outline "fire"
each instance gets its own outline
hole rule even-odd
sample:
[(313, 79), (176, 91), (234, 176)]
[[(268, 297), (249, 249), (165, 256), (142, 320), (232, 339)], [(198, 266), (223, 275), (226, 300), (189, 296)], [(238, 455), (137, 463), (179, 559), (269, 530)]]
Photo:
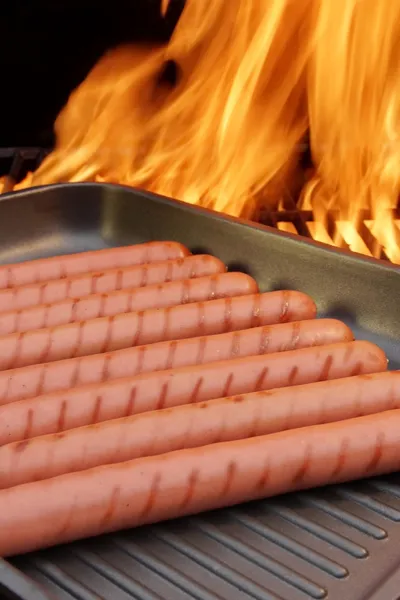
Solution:
[[(400, 229), (394, 216), (400, 190), (400, 81), (396, 73), (400, 54), (400, 0), (229, 0), (188, 0), (170, 43), (161, 47), (123, 47), (105, 55), (71, 97), (55, 122), (56, 148), (35, 172), (13, 189), (69, 181), (113, 182), (137, 187), (234, 215), (255, 218), (261, 206), (277, 204), (288, 194), (298, 194), (303, 185), (300, 203), (313, 212), (312, 234), (317, 240), (338, 245), (345, 244), (359, 253), (374, 254), (376, 250), (364, 242), (370, 234), (393, 262), (400, 263)], [(307, 182), (299, 164), (307, 131), (310, 137), (314, 171)], [(162, 0), (161, 9), (165, 15), (170, 1)]]

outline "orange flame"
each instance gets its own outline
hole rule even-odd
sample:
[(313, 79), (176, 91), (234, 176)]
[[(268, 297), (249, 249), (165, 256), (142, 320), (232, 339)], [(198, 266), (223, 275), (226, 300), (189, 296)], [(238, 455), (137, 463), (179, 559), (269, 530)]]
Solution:
[[(188, 0), (170, 43), (164, 47), (152, 48), (123, 47), (104, 56), (71, 97), (55, 123), (57, 145), (38, 170), (15, 188), (69, 181), (106, 181), (135, 186), (238, 216), (254, 217), (261, 204), (278, 204), (286, 194), (295, 194), (304, 180), (299, 165), (302, 138), (309, 129), (315, 172), (303, 188), (300, 205), (313, 211), (312, 235), (318, 240), (338, 245), (344, 242), (356, 251), (374, 255), (361, 236), (362, 227), (376, 238), (392, 261), (400, 263), (400, 231), (394, 216), (400, 190), (400, 153), (399, 138), (400, 82), (396, 72), (400, 56), (400, 0), (192, 0)], [(177, 65), (177, 82), (171, 84), (161, 75), (173, 65)], [(334, 235), (328, 232), (327, 222), (333, 218), (336, 222)], [(170, 1), (162, 0), (161, 9), (165, 15)]]

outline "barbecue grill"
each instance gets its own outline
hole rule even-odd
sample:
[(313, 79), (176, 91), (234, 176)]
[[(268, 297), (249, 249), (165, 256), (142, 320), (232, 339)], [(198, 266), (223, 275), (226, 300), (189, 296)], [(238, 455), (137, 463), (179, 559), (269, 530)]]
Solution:
[[(398, 600), (400, 587), (400, 561), (398, 553), (398, 537), (400, 533), (400, 478), (394, 476), (296, 494), (185, 519), (110, 535), (16, 558), (0, 564), (0, 591), (2, 596), (20, 600), (318, 600), (341, 600)], [(253, 225), (157, 196), (123, 187), (99, 184), (66, 184), (33, 189), (3, 196), (0, 206), (0, 262), (11, 262), (157, 239), (177, 239), (194, 251), (212, 253), (231, 267), (246, 269), (256, 278), (262, 291), (285, 287), (304, 291), (316, 300), (320, 316), (338, 317), (350, 325), (358, 338), (376, 342), (385, 350), (392, 368), (400, 368), (400, 325), (398, 307), (400, 284), (398, 269), (388, 263), (362, 258), (353, 253), (330, 248), (259, 225)]]

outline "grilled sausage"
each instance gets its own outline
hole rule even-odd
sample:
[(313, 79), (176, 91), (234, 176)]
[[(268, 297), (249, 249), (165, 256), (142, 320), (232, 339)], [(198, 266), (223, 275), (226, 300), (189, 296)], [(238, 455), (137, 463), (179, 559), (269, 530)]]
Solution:
[(100, 270), (113, 269), (121, 267), (175, 259), (184, 257), (190, 254), (187, 248), (176, 242), (162, 242), (158, 241), (124, 247), (112, 248), (60, 256), (0, 266), (0, 289), (31, 284), (69, 277)]
[(400, 466), (400, 410), (395, 410), (328, 424), (301, 428), (243, 440), (214, 444), (198, 448), (181, 450), (63, 475), (42, 481), (24, 484), (0, 491), (0, 556), (9, 556), (92, 536), (227, 506), (297, 490), (397, 471)]
[(98, 383), (148, 372), (199, 364), (205, 364), (221, 360), (278, 352), (353, 340), (353, 335), (350, 329), (341, 322), (333, 319), (321, 319), (272, 325), (223, 334), (163, 342), (100, 354), (86, 356), (24, 367), (0, 372), (0, 405), (6, 403), (91, 383)]
[(226, 271), (226, 266), (214, 256), (200, 256), (191, 256), (167, 261), (150, 263), (112, 270), (95, 271), (70, 277), (5, 289), (0, 289), (0, 313), (19, 310), (43, 304), (52, 304), (69, 298), (76, 300), (92, 294), (102, 294), (123, 289), (130, 289), (149, 285), (210, 275)]
[(361, 374), (386, 371), (387, 361), (383, 351), (369, 342), (359, 341), (291, 351), (261, 356), (256, 356), (156, 372), (99, 384), (94, 384), (7, 404), (0, 407), (0, 444), (27, 439), (40, 435), (59, 432), (78, 427), (143, 412), (198, 402), (230, 395), (270, 389)]
[(155, 308), (162, 308), (195, 302), (205, 301), (219, 298), (239, 296), (258, 292), (258, 286), (253, 278), (243, 273), (225, 273), (206, 277), (176, 281), (168, 283), (148, 286), (131, 290), (118, 291), (107, 294), (98, 294), (87, 296), (79, 300), (75, 300), (71, 298), (49, 305), (40, 305), (16, 311), (0, 313), (0, 336), (6, 335), (17, 332), (22, 332), (45, 328), (107, 316), (112, 316), (123, 313)]
[(41, 363), (110, 351), (157, 342), (231, 331), (253, 326), (313, 318), (316, 313), (315, 303), (307, 296), (299, 292), (280, 291), (233, 298), (227, 298), (160, 309), (154, 309), (101, 318), (28, 332), (15, 333), (0, 338), (0, 370), (4, 370)]
[(8, 444), (0, 448), (0, 489), (91, 468), (101, 465), (123, 462), (136, 458), (161, 454), (185, 448), (198, 447), (220, 442), (253, 437), (301, 427), (338, 421), (381, 412), (400, 407), (400, 372), (389, 371), (384, 373), (358, 376), (236, 396), (143, 413), (90, 426), (73, 429), (62, 434), (54, 434)]

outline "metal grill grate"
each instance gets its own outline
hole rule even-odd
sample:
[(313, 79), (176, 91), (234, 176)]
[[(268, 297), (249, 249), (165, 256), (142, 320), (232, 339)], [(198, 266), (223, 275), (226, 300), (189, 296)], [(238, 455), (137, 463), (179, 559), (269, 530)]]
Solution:
[[(333, 211), (329, 214), (325, 225), (314, 220), (313, 211), (299, 209), (295, 199), (287, 197), (282, 201), (278, 210), (263, 210), (260, 214), (258, 220), (262, 223), (282, 231), (314, 239), (329, 244), (338, 246), (342, 248), (373, 256), (379, 259), (390, 261), (390, 258), (386, 255), (382, 240), (373, 233), (373, 222), (370, 215), (366, 212), (362, 217), (361, 222), (357, 230), (349, 223), (339, 220)], [(39, 148), (0, 148), (0, 176), (5, 177), (2, 193), (11, 191), (16, 183), (22, 180), (29, 171), (33, 171), (38, 167), (50, 150)], [(397, 247), (400, 248), (400, 202), (396, 209), (391, 210), (387, 217), (394, 220), (394, 235), (397, 242)]]

